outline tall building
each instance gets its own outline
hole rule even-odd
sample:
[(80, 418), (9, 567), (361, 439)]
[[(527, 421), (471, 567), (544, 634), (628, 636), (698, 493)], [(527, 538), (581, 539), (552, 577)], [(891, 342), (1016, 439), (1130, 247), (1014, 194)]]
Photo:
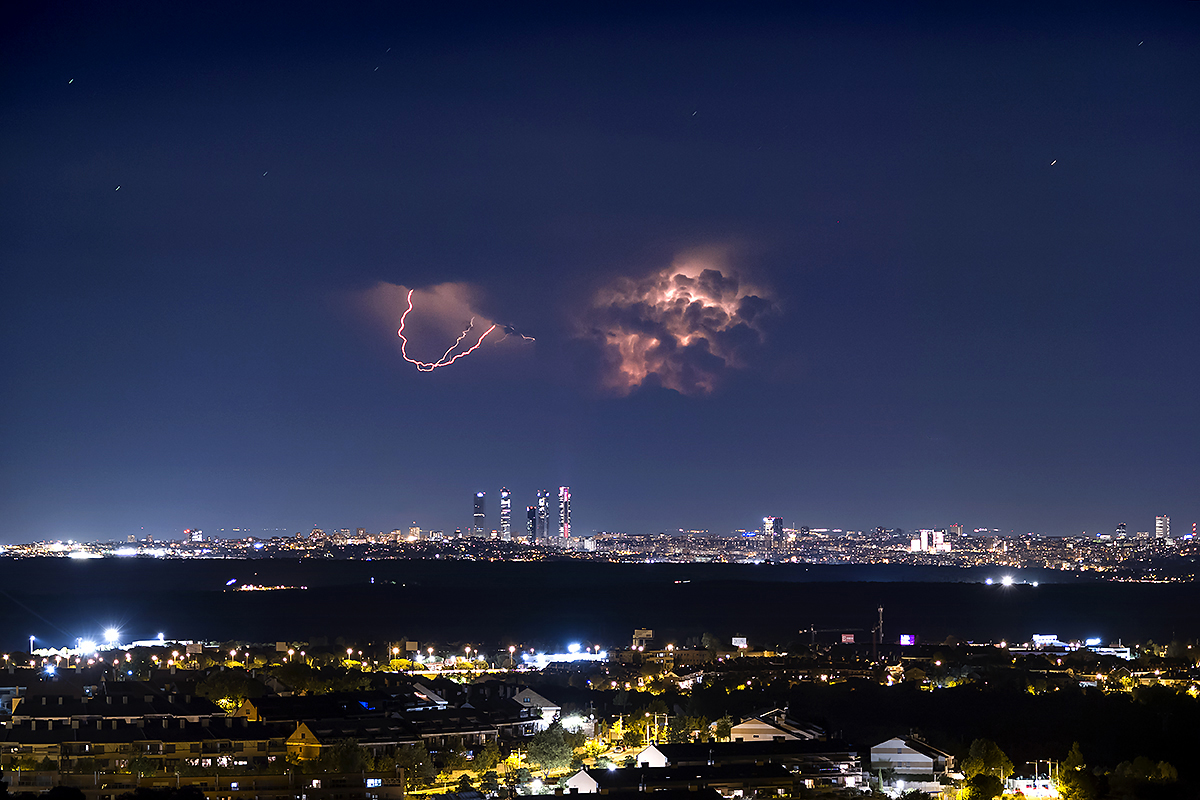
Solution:
[(560, 486), (559, 491), (559, 537), (564, 543), (570, 539), (571, 531), (571, 498), (569, 486)]
[(767, 516), (763, 518), (763, 534), (767, 542), (769, 548), (773, 550), (780, 547), (783, 543), (784, 538), (783, 529), (783, 521), (782, 517)]
[(1165, 515), (1155, 517), (1155, 539), (1170, 539), (1170, 517)]
[(1124, 522), (1120, 522), (1117, 526), (1115, 530), (1115, 538), (1120, 539), (1125, 539), (1127, 536), (1127, 524)]
[(535, 532), (535, 542), (541, 544), (545, 544), (550, 537), (549, 528), (549, 504), (550, 496), (548, 490), (543, 489), (537, 492), (537, 518)]
[(476, 537), (484, 537), (486, 519), (485, 508), (485, 492), (476, 492), (474, 498), (474, 505), (472, 535)]
[(526, 535), (530, 543), (535, 543), (537, 534), (537, 507), (532, 505), (527, 507)]
[(500, 536), (503, 541), (511, 541), (511, 507), (512, 503), (510, 491), (506, 487), (502, 487), (500, 491)]

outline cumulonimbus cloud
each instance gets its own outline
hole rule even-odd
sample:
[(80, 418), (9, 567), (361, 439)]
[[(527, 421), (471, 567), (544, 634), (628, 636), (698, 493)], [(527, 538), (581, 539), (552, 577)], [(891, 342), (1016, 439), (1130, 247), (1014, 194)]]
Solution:
[(690, 395), (712, 393), (726, 372), (745, 366), (750, 353), (762, 345), (765, 337), (762, 322), (775, 307), (765, 291), (747, 284), (737, 273), (712, 254), (681, 256), (671, 266), (638, 278), (620, 278), (597, 291), (580, 327), (579, 335), (598, 344), (603, 354), (603, 384), (614, 393), (627, 394), (645, 384), (656, 384)]

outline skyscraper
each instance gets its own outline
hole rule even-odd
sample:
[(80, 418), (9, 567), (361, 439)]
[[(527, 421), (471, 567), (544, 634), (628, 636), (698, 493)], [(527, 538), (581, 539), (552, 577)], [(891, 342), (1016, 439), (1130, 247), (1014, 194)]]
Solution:
[(1122, 522), (1117, 525), (1115, 532), (1115, 537), (1118, 539), (1125, 539), (1127, 536), (1127, 526), (1125, 522)]
[(1170, 539), (1170, 517), (1165, 515), (1155, 517), (1155, 539)]
[(527, 512), (526, 533), (529, 543), (535, 543), (537, 536), (537, 507), (532, 505), (527, 507)]
[(559, 491), (559, 537), (564, 543), (570, 538), (571, 528), (571, 498), (569, 486), (560, 486)]
[(507, 541), (511, 541), (511, 494), (506, 487), (502, 487), (500, 491), (500, 535), (502, 540)]
[(783, 542), (783, 521), (782, 517), (767, 516), (763, 518), (763, 534), (767, 542), (768, 547), (773, 550), (782, 546)]
[(485, 509), (485, 492), (476, 492), (474, 498), (474, 506), (472, 535), (476, 537), (483, 537), (484, 533), (486, 520)]
[(549, 537), (549, 500), (550, 496), (548, 490), (543, 489), (537, 492), (537, 516), (535, 532), (535, 543), (545, 544)]

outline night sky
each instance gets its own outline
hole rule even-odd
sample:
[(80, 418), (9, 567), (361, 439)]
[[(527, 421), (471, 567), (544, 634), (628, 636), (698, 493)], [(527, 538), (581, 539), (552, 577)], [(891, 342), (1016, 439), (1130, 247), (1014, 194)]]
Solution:
[[(1153, 530), (1155, 514), (1169, 514), (1178, 535), (1200, 516), (1200, 2), (1079, 6), (802, 4), (786, 16), (748, 6), (532, 6), (276, 4), (23, 3), (0, 19), (0, 327), (0, 541), (178, 536), (184, 528), (270, 530), (469, 526), (473, 491), (488, 491), (490, 527), (498, 527), (498, 489), (512, 488), (517, 525), (538, 488), (573, 487), (575, 530), (744, 529), (769, 514), (809, 527), (983, 527), (1062, 534)], [(496, 323), (477, 351), (426, 372), (403, 357), (397, 328), (413, 288), (406, 354), (432, 364), (475, 316), (460, 352)]]

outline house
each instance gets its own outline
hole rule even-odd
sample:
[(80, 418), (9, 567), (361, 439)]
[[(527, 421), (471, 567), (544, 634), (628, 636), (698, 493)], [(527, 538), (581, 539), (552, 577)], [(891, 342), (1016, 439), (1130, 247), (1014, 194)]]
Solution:
[(0, 762), (9, 765), (16, 759), (49, 760), (57, 763), (60, 769), (78, 771), (116, 771), (135, 758), (150, 762), (156, 770), (174, 771), (185, 765), (208, 767), (262, 766), (286, 755), (284, 726), (230, 718), (216, 719), (202, 718), (199, 724), (183, 719), (140, 719), (133, 722), (115, 718), (80, 721), (30, 720), (6, 723), (0, 731)]
[(823, 786), (855, 787), (866, 784), (859, 754), (856, 747), (838, 740), (792, 740), (781, 741), (719, 742), (688, 744), (663, 744), (651, 745), (636, 755), (636, 763), (641, 766), (658, 767), (776, 763), (788, 769), (794, 777), (808, 788)]
[(659, 790), (691, 790), (714, 789), (724, 797), (751, 797), (761, 795), (783, 795), (793, 791), (795, 784), (793, 775), (779, 764), (736, 764), (720, 766), (709, 765), (653, 768), (644, 767), (620, 769), (583, 769), (566, 780), (567, 792), (608, 794), (622, 792), (654, 792), (657, 799)]
[(751, 716), (732, 727), (730, 738), (733, 742), (748, 741), (781, 741), (822, 738), (824, 731), (816, 726), (797, 722), (791, 719), (787, 707), (771, 709)]
[(525, 707), (540, 709), (541, 713), (541, 720), (538, 724), (538, 731), (548, 728), (561, 711), (561, 707), (529, 688), (525, 688), (512, 698)]
[(414, 682), (406, 696), (407, 701), (405, 710), (409, 711), (430, 710), (443, 710), (449, 707), (448, 700), (427, 686), (419, 682)]
[(424, 711), (407, 716), (406, 722), (432, 754), (447, 748), (454, 750), (473, 750), (484, 747), (490, 741), (499, 740), (499, 730), (487, 714), (467, 707), (446, 709), (441, 711)]
[(326, 694), (282, 697), (274, 696), (246, 699), (235, 712), (234, 716), (245, 717), (253, 721), (294, 721), (330, 718), (355, 718), (385, 716), (395, 704), (391, 695), (380, 691), (336, 692)]
[(871, 771), (892, 768), (899, 776), (910, 775), (937, 775), (953, 769), (953, 757), (913, 737), (905, 738), (896, 737), (871, 747)]
[(421, 740), (412, 727), (402, 720), (390, 717), (323, 719), (299, 723), (287, 741), (289, 754), (302, 760), (308, 760), (319, 757), (321, 747), (335, 744), (341, 741), (353, 740), (376, 756), (395, 753), (398, 748), (416, 744)]

